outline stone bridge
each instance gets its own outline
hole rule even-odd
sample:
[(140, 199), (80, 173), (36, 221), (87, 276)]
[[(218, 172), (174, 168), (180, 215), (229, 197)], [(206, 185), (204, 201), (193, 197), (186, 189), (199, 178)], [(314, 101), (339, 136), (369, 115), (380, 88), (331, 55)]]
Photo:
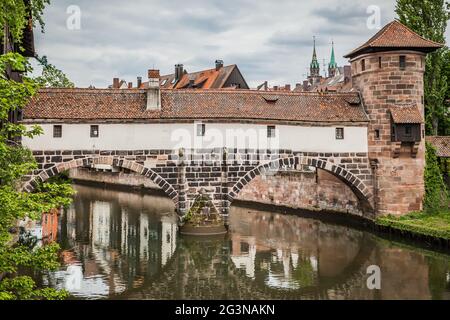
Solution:
[(301, 170), (309, 167), (324, 170), (334, 175), (351, 188), (359, 200), (361, 209), (366, 217), (372, 217), (374, 213), (374, 201), (373, 174), (367, 153), (334, 153), (294, 152), (290, 150), (273, 150), (225, 149), (215, 149), (187, 150), (136, 150), (132, 151), (116, 150), (84, 150), (32, 151), (38, 164), (38, 169), (31, 173), (24, 182), (23, 189), (28, 192), (32, 192), (39, 182), (44, 182), (51, 177), (74, 168), (80, 167), (113, 170), (126, 169), (146, 177), (156, 184), (174, 201), (179, 215), (184, 216), (200, 193), (206, 193), (220, 213), (226, 218), (231, 204), (243, 188), (258, 175), (271, 175), (283, 170)]

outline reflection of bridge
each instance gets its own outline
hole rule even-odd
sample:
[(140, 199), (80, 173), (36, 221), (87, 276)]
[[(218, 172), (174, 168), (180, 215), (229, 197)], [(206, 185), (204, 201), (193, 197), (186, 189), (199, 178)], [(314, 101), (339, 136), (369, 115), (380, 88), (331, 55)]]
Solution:
[[(242, 298), (275, 299), (317, 298), (326, 299), (357, 298), (429, 297), (428, 280), (428, 266), (421, 255), (410, 251), (381, 245), (372, 235), (345, 227), (326, 224), (315, 220), (265, 212), (250, 212), (244, 208), (233, 207), (230, 216), (230, 234), (226, 237), (199, 239), (176, 236), (176, 220), (157, 212), (165, 212), (173, 206), (169, 199), (77, 186), (78, 193), (73, 206), (63, 217), (62, 238), (68, 241), (60, 243), (65, 250), (63, 257), (67, 270), (56, 274), (49, 280), (51, 284), (68, 285), (71, 292), (78, 296), (142, 299), (238, 299)], [(380, 292), (369, 291), (365, 285), (367, 277), (366, 267), (373, 264), (380, 265), (383, 271), (383, 279), (387, 279)], [(414, 266), (403, 271), (405, 264)], [(405, 284), (411, 279), (414, 287)], [(399, 288), (399, 283), (406, 283)]]
[(277, 152), (266, 150), (235, 150), (229, 153), (220, 149), (218, 150), (207, 150), (177, 154), (166, 150), (130, 151), (33, 151), (41, 169), (35, 171), (31, 179), (24, 187), (27, 191), (32, 191), (38, 181), (44, 181), (57, 174), (74, 168), (85, 167), (115, 170), (121, 168), (143, 175), (159, 186), (176, 204), (179, 214), (184, 214), (193, 205), (193, 200), (201, 190), (205, 191), (209, 194), (215, 205), (224, 215), (228, 214), (231, 203), (245, 186), (259, 175), (275, 173), (280, 170), (297, 170), (307, 166), (321, 169), (329, 172), (338, 178), (351, 188), (360, 201), (360, 206), (367, 216), (373, 213), (372, 176), (369, 161), (366, 153), (306, 153), (283, 150)]
[(169, 210), (172, 206), (169, 200), (164, 198), (153, 197), (150, 205), (146, 202), (150, 199), (144, 199), (138, 195), (123, 193), (111, 193), (101, 190), (97, 190), (95, 199), (88, 201), (92, 189), (84, 187), (77, 186), (77, 195), (73, 205), (62, 214), (62, 237), (67, 241), (62, 243), (63, 251), (62, 256), (66, 270), (59, 271), (50, 276), (50, 280), (53, 285), (67, 290), (76, 296), (89, 297), (102, 297), (125, 291), (130, 287), (137, 287), (141, 285), (146, 277), (150, 277), (158, 273), (169, 261), (175, 252), (177, 237), (177, 222), (172, 213), (165, 215), (160, 213)]

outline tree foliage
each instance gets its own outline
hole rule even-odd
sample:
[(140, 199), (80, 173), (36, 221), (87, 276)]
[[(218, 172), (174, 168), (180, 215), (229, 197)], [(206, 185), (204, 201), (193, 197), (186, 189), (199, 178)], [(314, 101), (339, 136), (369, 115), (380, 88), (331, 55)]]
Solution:
[[(445, 101), (450, 98), (449, 93), (448, 79), (450, 79), (449, 66), (449, 50), (447, 46), (437, 51), (428, 55), (426, 62), (426, 69), (424, 77), (424, 90), (426, 121), (426, 125), (427, 133), (435, 135), (448, 133), (450, 129), (448, 103)], [(401, 22), (425, 38), (441, 43), (445, 43), (445, 32), (447, 27), (447, 23), (450, 18), (450, 3), (446, 0), (397, 0), (396, 12)]]
[(20, 219), (28, 218), (36, 220), (40, 219), (41, 213), (70, 204), (73, 191), (69, 184), (48, 183), (39, 185), (35, 193), (27, 193), (20, 191), (21, 178), (32, 170), (38, 168), (31, 151), (14, 142), (16, 137), (26, 136), (31, 138), (43, 132), (38, 126), (29, 129), (22, 125), (7, 122), (9, 112), (25, 106), (38, 89), (38, 83), (27, 77), (23, 77), (23, 82), (16, 82), (7, 78), (5, 70), (7, 66), (24, 73), (31, 70), (26, 60), (18, 53), (9, 53), (0, 57), (0, 197), (0, 278), (0, 299), (60, 299), (66, 296), (66, 292), (60, 292), (50, 288), (37, 288), (32, 278), (19, 273), (23, 268), (30, 269), (34, 272), (53, 270), (58, 267), (57, 258), (58, 245), (52, 245), (41, 248), (36, 248), (14, 242), (10, 231)]
[(24, 29), (29, 22), (29, 18), (31, 13), (33, 27), (40, 24), (42, 31), (44, 27), (44, 22), (42, 17), (45, 6), (50, 3), (50, 0), (0, 0), (0, 27), (3, 32), (5, 25), (7, 25), (14, 42), (19, 43), (22, 38)]
[(39, 62), (43, 68), (42, 75), (34, 79), (41, 85), (39, 86), (43, 87), (66, 88), (73, 88), (75, 83), (72, 83), (62, 71), (52, 64), (49, 63), (46, 56), (41, 57), (37, 56), (35, 57)]
[(426, 142), (426, 164), (424, 177), (425, 181), (425, 193), (424, 206), (425, 210), (431, 212), (435, 212), (448, 205), (448, 199), (449, 195), (440, 170), (436, 153), (436, 149), (430, 144)]

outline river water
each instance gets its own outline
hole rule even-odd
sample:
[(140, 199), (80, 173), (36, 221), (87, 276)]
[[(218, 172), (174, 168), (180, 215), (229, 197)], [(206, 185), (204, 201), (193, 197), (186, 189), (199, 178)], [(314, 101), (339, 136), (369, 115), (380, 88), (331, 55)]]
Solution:
[[(381, 238), (371, 233), (312, 219), (232, 206), (230, 217), (230, 232), (226, 236), (202, 238), (180, 236), (177, 232), (177, 223), (173, 203), (164, 197), (123, 192), (76, 185), (77, 194), (73, 204), (59, 216), (57, 224), (48, 229), (62, 247), (61, 260), (63, 265), (59, 271), (43, 275), (42, 284), (69, 291), (73, 299), (450, 299), (450, 256), (445, 254)], [(376, 278), (370, 277), (373, 271), (370, 266), (380, 267), (379, 289), (369, 289), (367, 284), (377, 284)]]

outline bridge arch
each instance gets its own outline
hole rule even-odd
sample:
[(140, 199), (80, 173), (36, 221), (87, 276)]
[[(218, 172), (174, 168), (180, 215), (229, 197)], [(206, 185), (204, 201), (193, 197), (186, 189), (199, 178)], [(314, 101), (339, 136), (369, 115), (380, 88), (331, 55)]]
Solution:
[(372, 214), (374, 212), (372, 188), (367, 183), (351, 172), (340, 165), (324, 158), (304, 156), (305, 155), (298, 155), (285, 158), (281, 158), (262, 163), (257, 166), (242, 177), (235, 183), (228, 194), (228, 201), (232, 202), (239, 194), (243, 188), (258, 176), (268, 173), (272, 173), (279, 168), (286, 166), (291, 166), (304, 165), (313, 167), (327, 171), (347, 185), (354, 193), (360, 202), (361, 207), (364, 213)]
[(56, 163), (52, 166), (46, 169), (41, 170), (23, 185), (22, 189), (27, 192), (33, 192), (39, 182), (45, 182), (50, 178), (60, 173), (73, 169), (83, 167), (90, 167), (94, 165), (108, 165), (129, 170), (133, 172), (144, 176), (148, 178), (162, 189), (166, 195), (170, 198), (177, 204), (178, 202), (178, 192), (175, 187), (169, 183), (156, 172), (152, 169), (145, 166), (135, 161), (113, 156), (88, 156), (84, 158), (74, 159), (66, 162)]

